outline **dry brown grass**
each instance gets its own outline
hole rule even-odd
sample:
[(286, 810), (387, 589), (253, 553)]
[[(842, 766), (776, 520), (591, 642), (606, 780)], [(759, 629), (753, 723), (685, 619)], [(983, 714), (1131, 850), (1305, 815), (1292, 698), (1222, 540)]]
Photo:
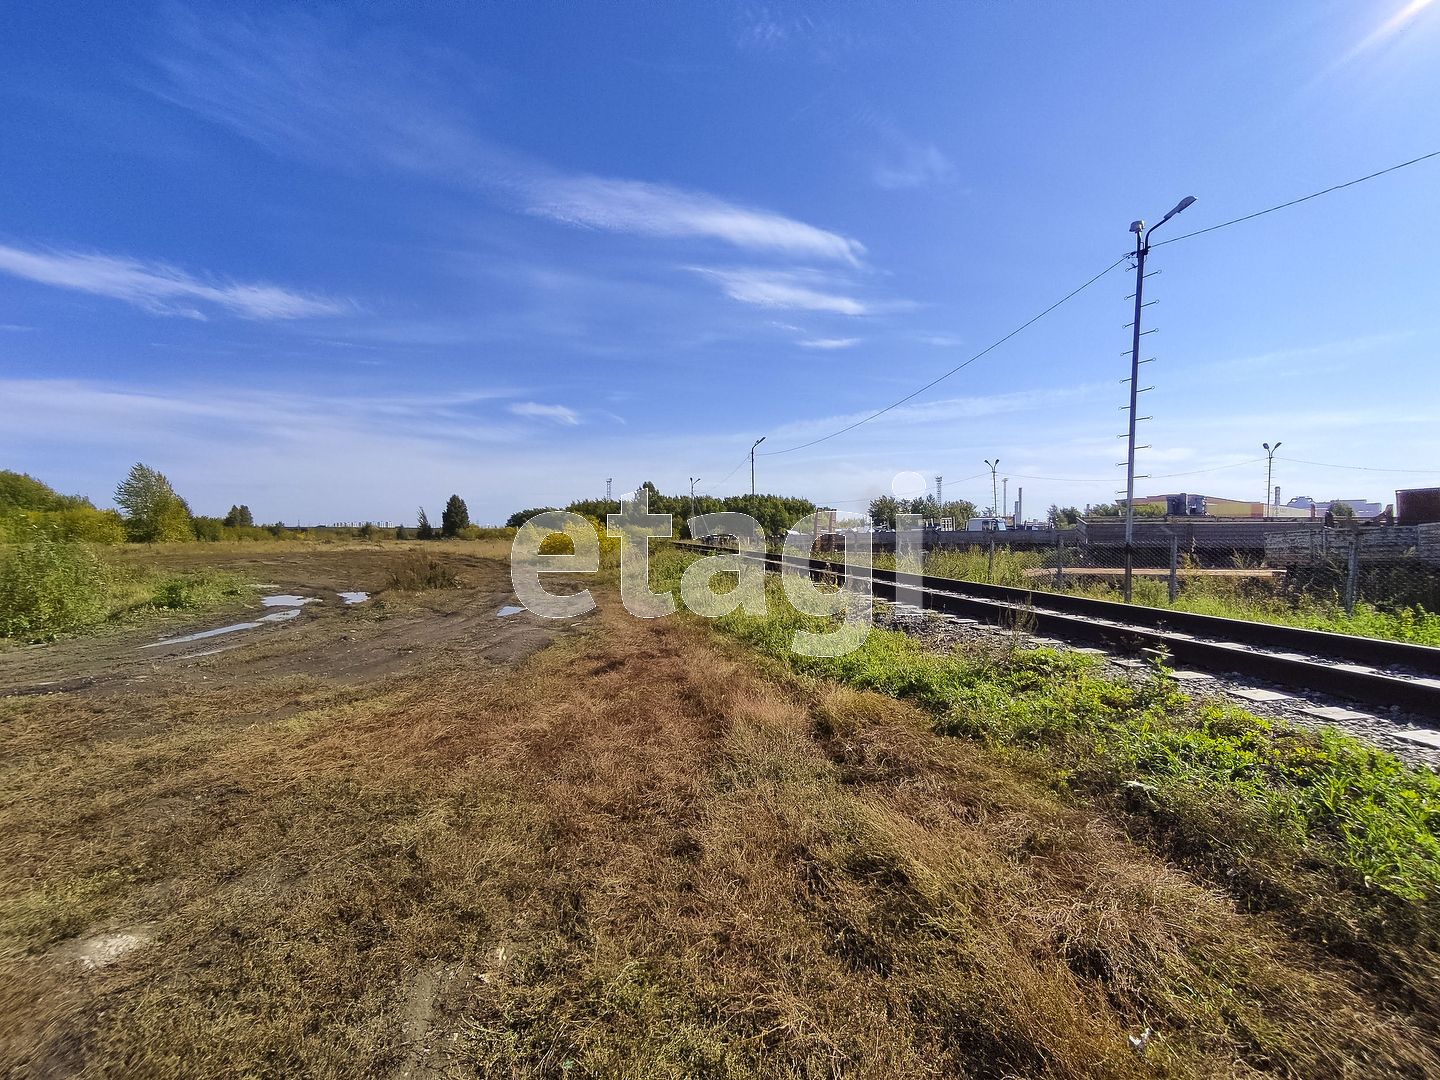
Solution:
[[(591, 633), (533, 657), (517, 670), (446, 666), (363, 690), (296, 678), (252, 690), (145, 699), (34, 697), (0, 704), (6, 750), (0, 784), (4, 1061), (18, 1076), (385, 1077), (424, 1061), (460, 1077), (1090, 1077), (1173, 1076), (1418, 1077), (1440, 1074), (1433, 1035), (1369, 1006), (1349, 973), (1130, 844), (1101, 812), (1054, 793), (976, 745), (931, 736), (918, 712), (885, 698), (780, 675), (690, 620), (634, 620), (605, 592)], [(132, 931), (152, 940), (116, 964), (86, 972), (67, 957), (100, 931)], [(1149, 1024), (1158, 1033), (1142, 1057), (1126, 1041)]]
[(442, 561), (429, 552), (412, 551), (391, 564), (388, 570), (387, 587), (394, 590), (408, 592), (455, 588), (458, 583), (453, 571)]

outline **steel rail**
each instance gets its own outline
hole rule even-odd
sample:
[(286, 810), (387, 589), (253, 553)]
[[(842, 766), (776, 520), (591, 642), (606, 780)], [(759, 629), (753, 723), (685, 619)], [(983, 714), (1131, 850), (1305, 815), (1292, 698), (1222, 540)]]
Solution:
[[(1179, 664), (1221, 674), (1231, 673), (1379, 707), (1396, 707), (1437, 720), (1440, 714), (1440, 648), (1172, 611), (1053, 593), (928, 576), (901, 575), (885, 569), (857, 568), (857, 572), (870, 579), (876, 597), (894, 601), (898, 585), (919, 598), (921, 608), (999, 625), (1029, 624), (1047, 635), (1123, 651), (1164, 650)], [(778, 571), (783, 564), (802, 567), (812, 573), (844, 574), (844, 567), (815, 559), (801, 561), (771, 553), (763, 556), (767, 569)], [(681, 542), (678, 546), (693, 550), (726, 551), (711, 545)], [(1387, 668), (1418, 673), (1416, 677), (1404, 677)]]

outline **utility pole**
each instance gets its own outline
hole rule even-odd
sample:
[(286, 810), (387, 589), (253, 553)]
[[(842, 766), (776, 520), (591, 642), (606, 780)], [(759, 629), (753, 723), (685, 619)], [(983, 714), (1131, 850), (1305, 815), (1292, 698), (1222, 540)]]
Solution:
[(943, 476), (938, 475), (935, 477), (936, 487), (936, 493), (938, 512), (943, 510)]
[(1135, 256), (1137, 272), (1131, 358), (1126, 501), (1126, 520), (1124, 554), (1123, 600), (1128, 603), (1132, 597), (1133, 551), (1133, 511), (1136, 439), (1139, 351), (1143, 302), (1142, 298), (1145, 258), (1149, 250), (1149, 235), (1161, 225), (1196, 201), (1194, 196), (1188, 196), (1147, 231), (1143, 219), (1132, 222), (1130, 229), (1136, 236)]
[[(1262, 447), (1267, 451), (1267, 479), (1264, 517), (1268, 518), (1270, 514), (1270, 503), (1272, 488), (1271, 483), (1273, 476), (1273, 456), (1282, 444), (1277, 441), (1273, 448), (1268, 442), (1262, 443)], [(1275, 500), (1278, 504), (1278, 495)]]
[(750, 449), (751, 492), (752, 496), (756, 495), (755, 484), (755, 448), (765, 440), (765, 436), (757, 439)]
[(994, 515), (999, 511), (998, 502), (998, 489), (996, 477), (996, 472), (999, 462), (998, 456), (993, 462), (988, 459), (983, 459), (992, 473), (992, 499), (991, 514)]
[[(700, 478), (691, 477), (690, 482), (691, 520), (696, 516), (695, 507), (695, 493), (694, 489), (696, 484)], [(697, 539), (691, 530), (691, 540)], [(689, 522), (687, 522), (687, 531), (689, 531)]]
[(609, 502), (612, 498), (611, 492), (612, 490), (611, 486), (613, 478), (607, 478), (606, 483), (606, 501)]

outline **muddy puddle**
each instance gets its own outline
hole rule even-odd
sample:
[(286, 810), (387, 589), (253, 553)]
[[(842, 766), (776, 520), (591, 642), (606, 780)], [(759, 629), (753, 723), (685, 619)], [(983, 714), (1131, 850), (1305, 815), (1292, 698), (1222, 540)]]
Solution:
[(527, 609), (519, 606), (508, 605), (499, 609), (496, 614), (500, 617), (507, 617), (521, 612)]
[[(197, 641), (237, 632), (258, 628), (265, 624), (287, 621), (300, 615), (303, 604), (320, 602), (320, 598), (284, 594), (261, 598), (261, 605), (268, 607), (275, 607), (280, 609), (251, 621), (233, 624), (188, 635), (164, 639), (138, 647), (142, 650)], [(358, 596), (368, 599), (368, 593), (342, 594), (342, 596)], [(358, 602), (347, 599), (346, 604)]]

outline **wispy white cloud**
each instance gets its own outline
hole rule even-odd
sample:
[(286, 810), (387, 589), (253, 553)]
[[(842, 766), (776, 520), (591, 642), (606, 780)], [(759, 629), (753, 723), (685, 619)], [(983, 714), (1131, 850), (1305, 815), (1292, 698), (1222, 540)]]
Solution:
[(897, 158), (876, 165), (872, 174), (875, 183), (882, 188), (890, 190), (917, 188), (947, 181), (954, 177), (955, 170), (953, 164), (933, 145), (907, 144)]
[(851, 297), (823, 291), (817, 285), (816, 275), (797, 272), (753, 269), (725, 270), (696, 268), (720, 281), (727, 295), (743, 302), (769, 307), (801, 309), (851, 315), (865, 315), (869, 309), (864, 303)]
[(865, 250), (859, 242), (776, 213), (740, 206), (712, 195), (644, 182), (585, 176), (534, 180), (524, 186), (531, 199), (530, 212), (573, 224), (645, 235), (672, 237), (701, 237), (721, 240), (747, 250), (776, 252), (792, 256), (838, 260), (857, 265)]
[(474, 119), (441, 103), (448, 95), (432, 73), (459, 63), (450, 55), (411, 56), (389, 44), (384, 50), (332, 40), (318, 21), (296, 18), (276, 18), (260, 28), (253, 23), (184, 21), (177, 30), (178, 48), (158, 62), (165, 76), (157, 94), (266, 145), (352, 167), (358, 162), (377, 162), (516, 201), (528, 213), (576, 226), (655, 237), (717, 240), (747, 250), (857, 264), (866, 250), (860, 242), (775, 212), (743, 205), (712, 194), (632, 179), (569, 174), (497, 145), (476, 133)]
[(564, 406), (526, 402), (509, 405), (509, 411), (515, 415), (548, 419), (565, 426), (571, 426), (580, 424), (578, 413)]
[(243, 317), (258, 319), (290, 319), (337, 315), (345, 309), (345, 305), (292, 292), (271, 284), (205, 283), (178, 269), (166, 265), (104, 255), (67, 252), (39, 253), (0, 245), (0, 271), (49, 285), (120, 299), (155, 314), (206, 318), (199, 304), (216, 306)]
[(861, 338), (826, 338), (822, 339), (815, 339), (803, 340), (798, 343), (803, 347), (825, 349), (837, 349), (850, 347), (860, 342)]

